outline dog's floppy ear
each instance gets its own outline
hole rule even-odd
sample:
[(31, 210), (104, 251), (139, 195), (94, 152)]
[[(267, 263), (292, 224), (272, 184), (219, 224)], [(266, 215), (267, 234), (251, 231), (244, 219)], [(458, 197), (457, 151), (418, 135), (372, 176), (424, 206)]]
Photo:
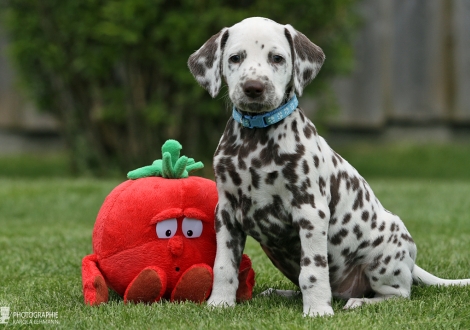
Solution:
[(228, 29), (224, 28), (218, 33), (213, 36), (198, 50), (189, 57), (188, 64), (189, 69), (200, 85), (208, 91), (212, 97), (216, 97), (219, 92), (222, 85), (222, 79), (221, 64), (224, 47), (229, 35)]
[(293, 77), (295, 90), (301, 97), (304, 87), (313, 80), (319, 71), (325, 59), (325, 56), (321, 48), (313, 43), (303, 34), (296, 30), (289, 24), (285, 26), (285, 35), (288, 40), (291, 47), (293, 62)]

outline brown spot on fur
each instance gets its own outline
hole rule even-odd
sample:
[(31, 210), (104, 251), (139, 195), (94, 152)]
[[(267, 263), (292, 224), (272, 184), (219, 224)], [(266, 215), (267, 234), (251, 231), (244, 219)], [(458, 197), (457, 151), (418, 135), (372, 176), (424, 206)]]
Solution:
[(332, 245), (337, 245), (341, 244), (342, 240), (348, 235), (348, 230), (347, 230), (344, 228), (341, 229), (341, 230), (331, 237), (330, 241)]
[(314, 228), (314, 227), (309, 220), (304, 219), (300, 219), (299, 222), (299, 224), (300, 228), (308, 230), (313, 230)]
[(357, 240), (359, 240), (363, 235), (362, 231), (360, 230), (360, 226), (356, 224), (353, 229), (353, 231), (356, 236)]
[(319, 166), (319, 160), (318, 156), (315, 155), (314, 158), (314, 163), (316, 168), (320, 167)]
[(265, 181), (267, 185), (268, 184), (270, 185), (274, 184), (275, 181), (278, 177), (278, 173), (277, 171), (273, 171), (273, 172), (268, 173)]
[(363, 211), (362, 215), (361, 217), (363, 221), (367, 222), (369, 218), (369, 212), (367, 211)]
[(319, 267), (326, 268), (327, 264), (327, 259), (323, 256), (317, 254), (317, 255), (314, 256), (315, 266)]
[(378, 238), (373, 241), (372, 246), (375, 247), (376, 247), (382, 243), (384, 239), (384, 236), (379, 236)]
[(391, 258), (391, 256), (387, 256), (384, 260), (384, 262), (386, 265), (390, 262)]
[(311, 264), (311, 260), (307, 257), (303, 257), (305, 258), (302, 258), (300, 265), (301, 263), (301, 266), (307, 266)]
[(360, 189), (357, 194), (355, 201), (353, 205), (353, 210), (358, 210), (356, 209), (360, 208), (362, 209), (364, 205), (363, 200), (363, 193), (362, 189)]

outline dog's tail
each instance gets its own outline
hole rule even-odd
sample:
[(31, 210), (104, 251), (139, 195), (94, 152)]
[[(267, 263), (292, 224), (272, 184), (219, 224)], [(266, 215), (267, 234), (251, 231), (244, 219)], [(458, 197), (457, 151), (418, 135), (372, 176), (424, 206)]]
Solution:
[(446, 286), (463, 286), (470, 285), (470, 279), (458, 279), (454, 280), (442, 279), (435, 276), (429, 273), (421, 268), (415, 264), (412, 273), (413, 282), (416, 284), (421, 284), (429, 286), (429, 285)]

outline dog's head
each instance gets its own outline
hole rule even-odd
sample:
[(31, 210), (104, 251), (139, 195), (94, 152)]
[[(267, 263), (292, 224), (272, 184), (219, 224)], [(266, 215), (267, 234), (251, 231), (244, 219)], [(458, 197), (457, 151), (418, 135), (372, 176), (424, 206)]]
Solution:
[(199, 83), (214, 97), (220, 92), (223, 78), (228, 86), (230, 100), (239, 110), (257, 113), (269, 111), (278, 107), (296, 92), (300, 97), (305, 86), (313, 80), (324, 62), (325, 56), (321, 48), (312, 43), (306, 36), (296, 30), (290, 25), (282, 25), (265, 18), (256, 17), (246, 19), (228, 28), (224, 28), (218, 33), (210, 38), (203, 46), (189, 57), (188, 65), (191, 72)]

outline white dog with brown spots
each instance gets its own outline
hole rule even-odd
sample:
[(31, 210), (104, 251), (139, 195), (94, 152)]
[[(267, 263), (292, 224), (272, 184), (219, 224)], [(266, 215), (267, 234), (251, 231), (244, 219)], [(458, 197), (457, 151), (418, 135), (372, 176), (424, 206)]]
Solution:
[(219, 196), (216, 212), (217, 251), (214, 268), (214, 280), (212, 293), (208, 301), (209, 305), (234, 306), (238, 283), (237, 272), (247, 235), (254, 237), (277, 268), (302, 290), (303, 302), (303, 314), (310, 316), (334, 314), (330, 303), (333, 295), (347, 300), (346, 309), (395, 297), (409, 297), (412, 283), (417, 282), (429, 285), (468, 285), (470, 280), (445, 280), (437, 278), (415, 265), (416, 246), (400, 218), (386, 210), (377, 199), (367, 183), (350, 164), (331, 149), (299, 107), (296, 96), (302, 94), (304, 88), (318, 73), (325, 58), (323, 51), (290, 25), (282, 25), (268, 19), (254, 17), (224, 29), (211, 38), (189, 58), (189, 68), (199, 83), (214, 97), (218, 94), (224, 81), (228, 86), (229, 97), (235, 107), (214, 156), (214, 168)]

